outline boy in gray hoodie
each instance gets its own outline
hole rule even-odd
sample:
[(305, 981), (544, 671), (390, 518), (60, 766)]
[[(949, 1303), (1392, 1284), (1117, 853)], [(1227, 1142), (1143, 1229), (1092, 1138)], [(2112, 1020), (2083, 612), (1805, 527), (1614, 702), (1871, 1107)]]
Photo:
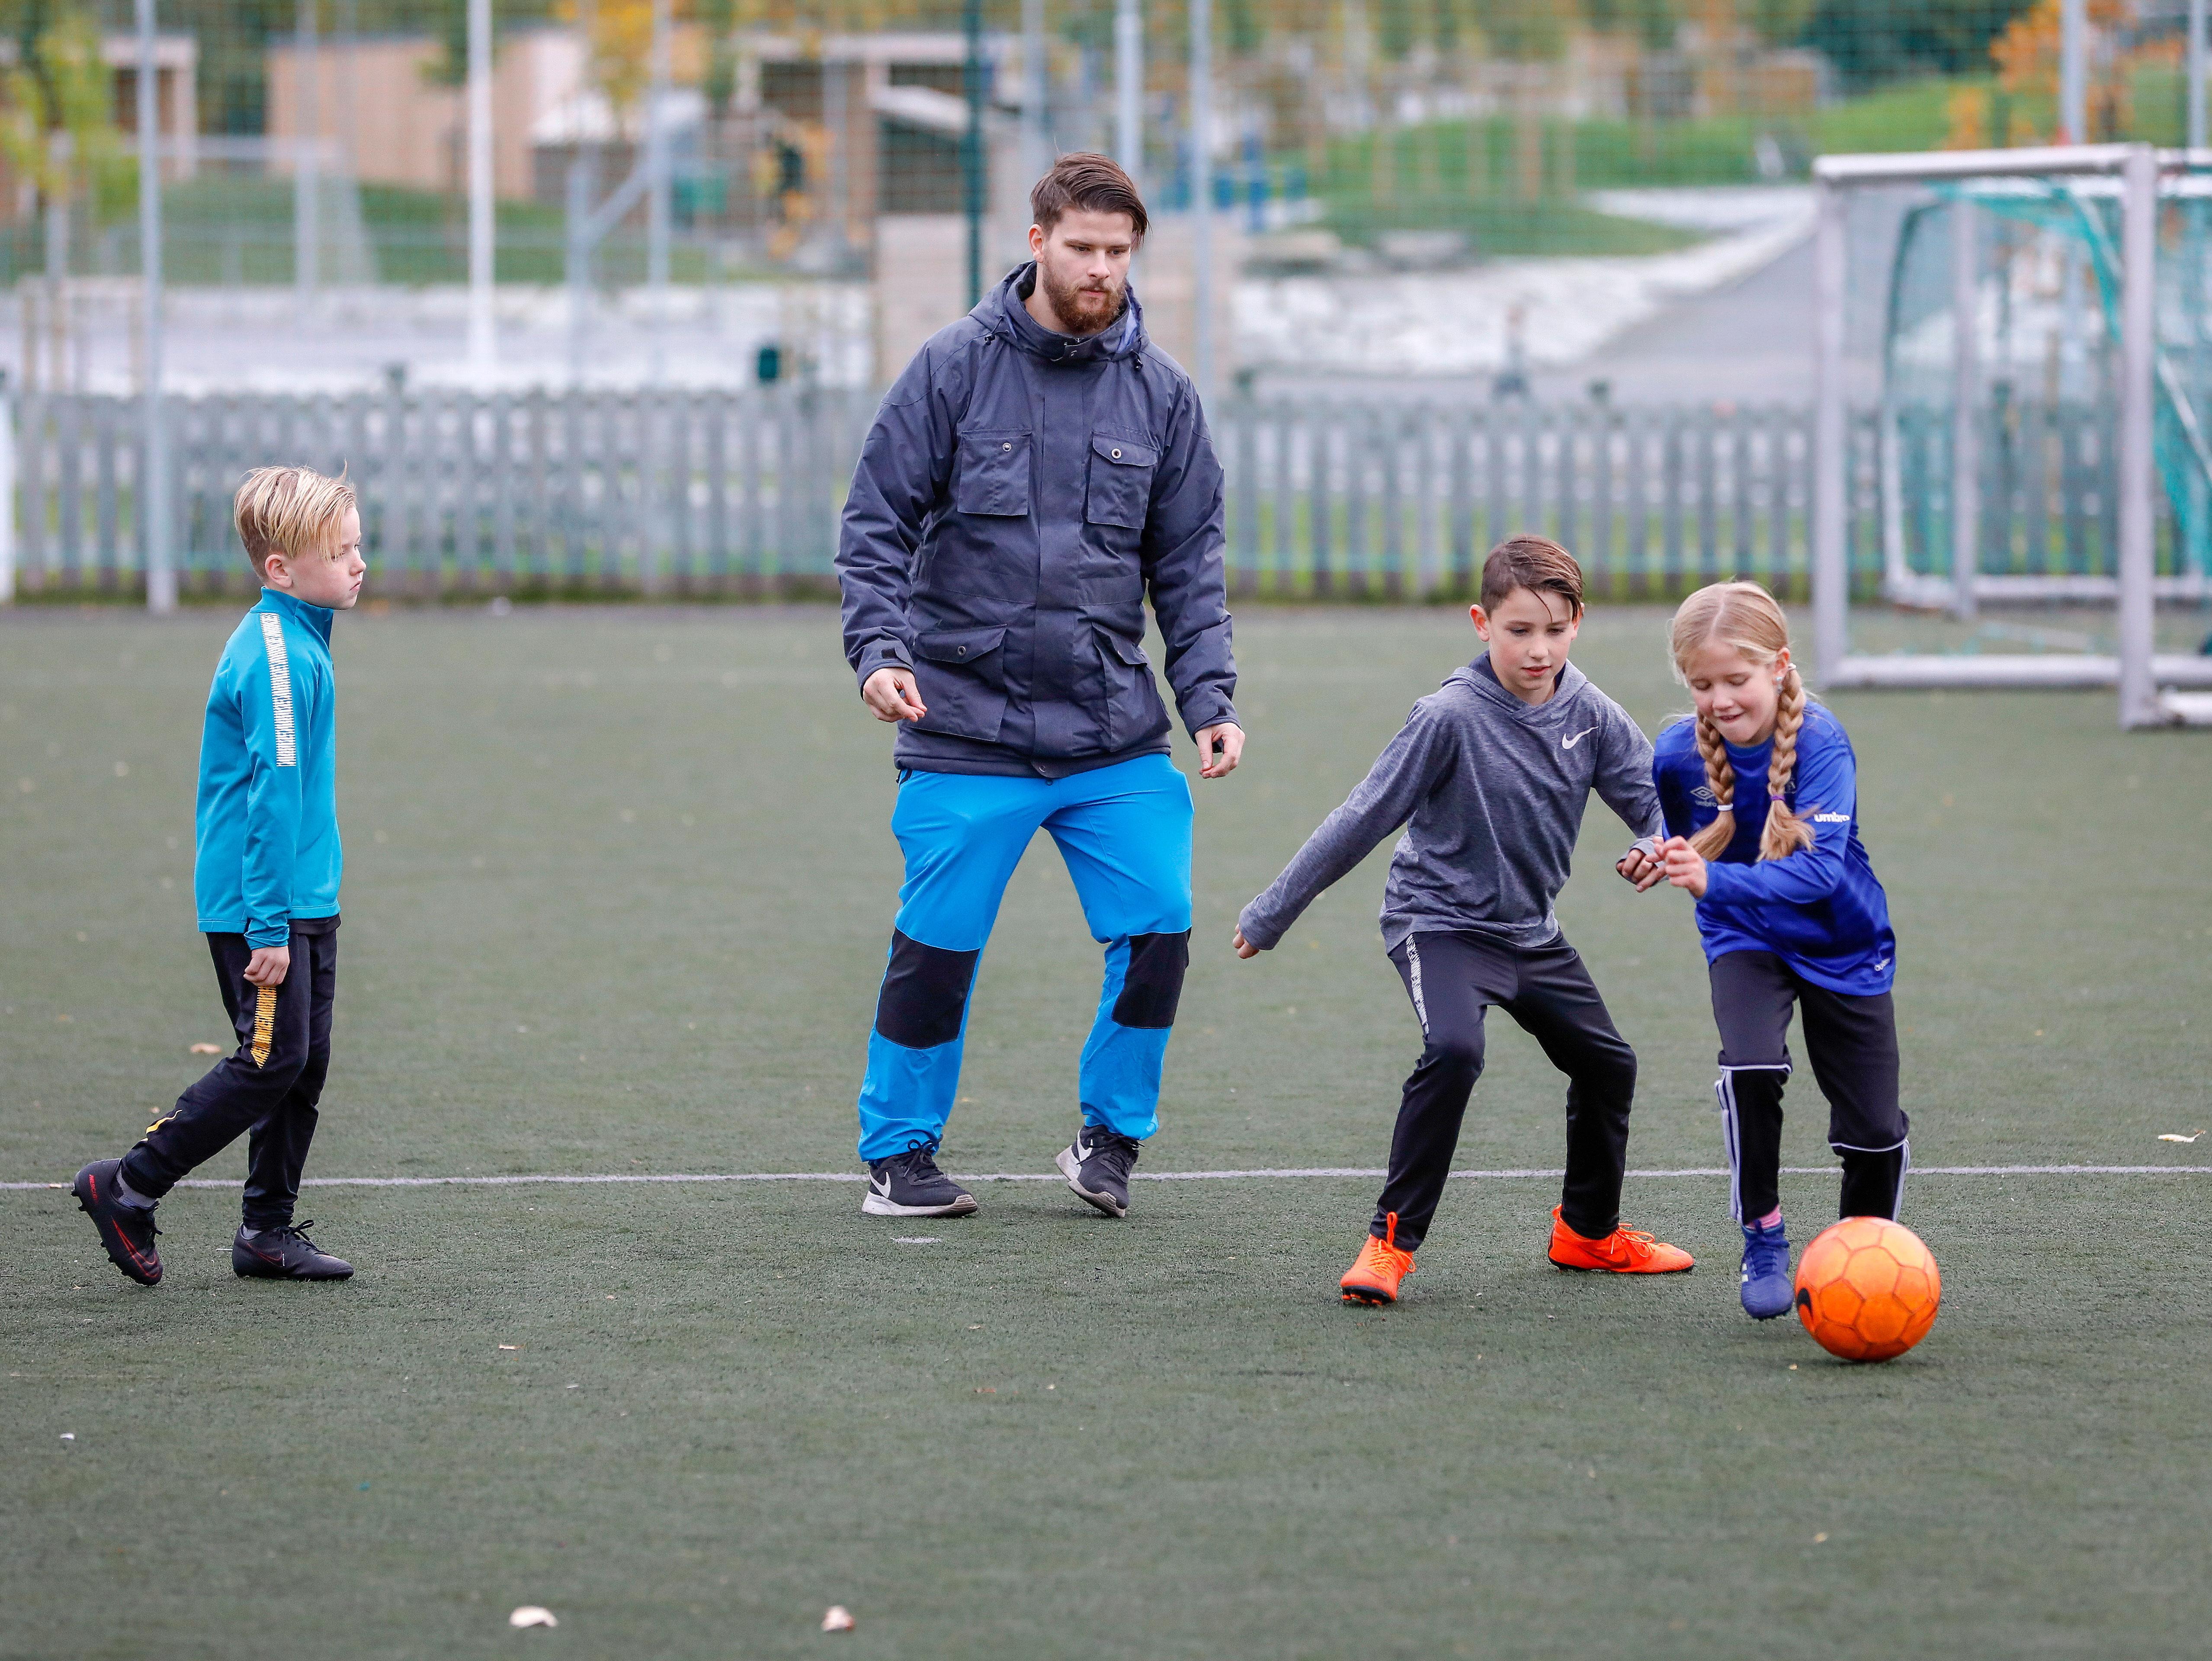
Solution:
[(1539, 536), (1509, 538), (1488, 554), (1473, 623), (1490, 649), (1414, 705), (1407, 722), (1348, 799), (1323, 822), (1276, 880), (1242, 911), (1234, 946), (1244, 958), (1274, 946), (1305, 908), (1401, 825), (1407, 827), (1390, 864), (1381, 919), (1386, 949), (1402, 977), (1425, 1039), (1422, 1056), (1404, 1087), (1386, 1179), (1366, 1242), (1340, 1287), (1346, 1302), (1393, 1303), (1440, 1201), (1465, 1110), (1483, 1064), (1486, 1008), (1502, 1006), (1568, 1077), (1566, 1174), (1547, 1255), (1561, 1269), (1645, 1274), (1689, 1270), (1690, 1254), (1620, 1226), (1619, 1209), (1636, 1066), (1579, 956), (1560, 933), (1552, 904), (1566, 879), (1589, 794), (1593, 788), (1639, 838), (1617, 867), (1643, 891), (1653, 881), (1650, 860), (1626, 867), (1638, 849), (1652, 855), (1663, 832), (1648, 740), (1632, 719), (1566, 660), (1583, 613), (1582, 571), (1566, 550)]

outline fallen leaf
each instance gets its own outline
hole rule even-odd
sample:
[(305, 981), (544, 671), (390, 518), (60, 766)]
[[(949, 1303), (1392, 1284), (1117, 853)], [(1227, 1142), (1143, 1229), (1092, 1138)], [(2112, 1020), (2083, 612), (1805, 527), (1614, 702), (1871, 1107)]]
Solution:
[(1814, 1543), (1825, 1543), (1829, 1537), (1826, 1532), (1818, 1532), (1813, 1536)]
[(73, 1443), (76, 1438), (73, 1433), (61, 1433), (59, 1439), (66, 1443)]
[(538, 1606), (519, 1606), (512, 1611), (508, 1618), (510, 1627), (515, 1628), (557, 1628), (557, 1618), (547, 1609)]
[(832, 1605), (826, 1611), (821, 1624), (821, 1629), (825, 1632), (848, 1632), (854, 1629), (856, 1623), (854, 1615), (842, 1605)]
[(2172, 1133), (2161, 1133), (2157, 1139), (2165, 1141), (2185, 1144), (2192, 1143), (2206, 1133), (2201, 1129), (2185, 1135)]
[(522, 1348), (519, 1345), (501, 1344), (497, 1346), (499, 1350), (510, 1352), (518, 1351)]
[(189, 1046), (189, 1053), (195, 1055), (219, 1055), (223, 1053), (221, 1046), (207, 1043), (194, 1043)]

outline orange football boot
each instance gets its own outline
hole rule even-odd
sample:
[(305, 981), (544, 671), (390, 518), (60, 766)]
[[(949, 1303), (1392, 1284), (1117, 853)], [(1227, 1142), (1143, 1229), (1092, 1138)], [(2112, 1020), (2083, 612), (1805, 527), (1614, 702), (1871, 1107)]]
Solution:
[(1590, 1239), (1575, 1232), (1562, 1220), (1559, 1206), (1553, 1210), (1553, 1226), (1547, 1256), (1554, 1265), (1563, 1269), (1636, 1274), (1662, 1274), (1685, 1272), (1693, 1268), (1694, 1260), (1690, 1254), (1671, 1244), (1656, 1242), (1650, 1233), (1618, 1227), (1603, 1239)]
[(1342, 1276), (1340, 1283), (1342, 1299), (1349, 1304), (1377, 1305), (1395, 1303), (1401, 1281), (1415, 1270), (1413, 1255), (1394, 1245), (1398, 1214), (1393, 1212), (1387, 1214), (1385, 1238), (1367, 1237), (1352, 1266)]

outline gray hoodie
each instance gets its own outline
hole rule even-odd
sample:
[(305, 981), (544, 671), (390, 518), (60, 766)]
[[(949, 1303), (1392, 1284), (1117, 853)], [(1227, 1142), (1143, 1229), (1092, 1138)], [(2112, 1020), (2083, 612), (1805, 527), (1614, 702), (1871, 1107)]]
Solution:
[(1566, 879), (1589, 794), (1594, 788), (1649, 849), (1663, 830), (1651, 773), (1652, 745), (1632, 720), (1570, 663), (1562, 666), (1553, 697), (1531, 707), (1499, 684), (1485, 656), (1447, 678), (1439, 691), (1416, 703), (1404, 727), (1345, 802), (1320, 825), (1276, 880), (1243, 910), (1238, 925), (1249, 943), (1271, 949), (1314, 898), (1358, 865), (1393, 830), (1406, 825), (1390, 864), (1380, 920), (1388, 951), (1414, 932), (1467, 931), (1519, 947), (1545, 945), (1559, 933), (1552, 903)]

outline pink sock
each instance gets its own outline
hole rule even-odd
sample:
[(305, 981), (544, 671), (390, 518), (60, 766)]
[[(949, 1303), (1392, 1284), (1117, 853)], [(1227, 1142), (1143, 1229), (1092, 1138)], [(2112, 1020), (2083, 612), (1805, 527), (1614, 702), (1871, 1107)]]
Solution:
[(1756, 1226), (1763, 1229), (1776, 1226), (1782, 1221), (1782, 1208), (1778, 1206), (1765, 1216), (1756, 1220)]

